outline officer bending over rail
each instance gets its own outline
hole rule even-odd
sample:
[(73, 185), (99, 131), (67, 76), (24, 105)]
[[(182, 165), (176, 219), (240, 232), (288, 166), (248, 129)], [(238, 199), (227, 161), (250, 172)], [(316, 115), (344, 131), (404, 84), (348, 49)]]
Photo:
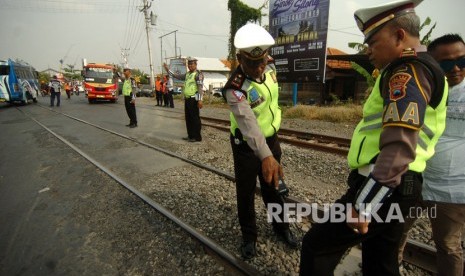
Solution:
[(408, 216), (410, 208), (416, 204), (421, 197), (422, 175), (427, 161), (434, 153), (434, 148), (445, 127), (446, 105), (448, 90), (444, 75), (437, 63), (422, 49), (419, 37), (420, 21), (413, 8), (423, 0), (403, 0), (375, 7), (360, 9), (355, 12), (355, 18), (368, 46), (367, 55), (376, 68), (381, 69), (381, 74), (377, 79), (373, 89), (363, 108), (363, 118), (354, 131), (348, 156), (349, 165), (352, 170), (348, 178), (348, 191), (337, 201), (350, 207), (345, 209), (346, 216), (355, 220), (338, 222), (330, 221), (314, 225), (304, 237), (302, 245), (300, 268), (300, 275), (333, 275), (333, 271), (348, 248), (362, 242), (362, 265), (363, 275), (400, 275), (397, 256), (404, 225), (402, 217)]

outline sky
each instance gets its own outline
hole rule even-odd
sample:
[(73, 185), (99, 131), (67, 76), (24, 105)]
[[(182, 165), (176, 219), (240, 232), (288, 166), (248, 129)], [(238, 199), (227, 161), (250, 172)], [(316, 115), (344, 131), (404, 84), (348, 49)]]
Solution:
[[(49, 68), (60, 69), (60, 60), (64, 60), (63, 64), (70, 64), (80, 69), (84, 57), (89, 62), (122, 63), (121, 54), (123, 49), (127, 49), (129, 66), (149, 73), (149, 59), (143, 12), (138, 12), (144, 0), (0, 0), (0, 34), (1, 40), (0, 59), (19, 58), (31, 64), (39, 71)], [(185, 56), (223, 58), (227, 57), (230, 13), (227, 9), (227, 0), (148, 0), (152, 5), (150, 9), (157, 17), (156, 25), (150, 27), (149, 34), (151, 42), (155, 74), (160, 72), (162, 58), (175, 56), (175, 37), (177, 52)], [(328, 46), (337, 48), (348, 53), (356, 53), (353, 49), (348, 48), (347, 42), (362, 42), (363, 38), (355, 23), (353, 16), (354, 11), (360, 8), (391, 2), (380, 0), (330, 0)], [(465, 29), (461, 17), (465, 8), (465, 0), (424, 0), (416, 9), (422, 21), (428, 16), (438, 24), (432, 34), (432, 39), (447, 33), (458, 33), (465, 38)], [(241, 0), (250, 7), (260, 7), (266, 0)], [(268, 24), (268, 16), (262, 19), (262, 25)], [(161, 37), (177, 29), (176, 38), (174, 33)], [(268, 13), (268, 9), (264, 9), (264, 13)]]

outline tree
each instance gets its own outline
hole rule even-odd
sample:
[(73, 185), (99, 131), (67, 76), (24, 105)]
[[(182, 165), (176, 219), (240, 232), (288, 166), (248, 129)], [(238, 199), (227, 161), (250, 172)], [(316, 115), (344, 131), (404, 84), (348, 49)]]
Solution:
[(137, 80), (138, 80), (137, 82), (141, 84), (149, 84), (149, 80), (148, 75), (139, 69), (132, 69), (131, 72), (132, 76)]
[(262, 14), (262, 9), (267, 7), (268, 0), (265, 1), (263, 5), (256, 9), (248, 6), (239, 0), (228, 0), (228, 8), (231, 12), (230, 34), (229, 41), (229, 51), (228, 58), (231, 62), (232, 68), (236, 68), (236, 59), (235, 55), (236, 53), (236, 49), (234, 45), (234, 36), (238, 29), (244, 25), (249, 22), (261, 22), (261, 17), (267, 14)]
[(75, 66), (70, 64), (66, 64), (67, 67), (62, 70), (64, 70), (64, 74), (63, 74), (66, 79), (79, 80), (83, 79), (79, 71), (74, 69)]
[(50, 80), (51, 77), (50, 76), (48, 73), (39, 72), (39, 83), (44, 84), (48, 84)]

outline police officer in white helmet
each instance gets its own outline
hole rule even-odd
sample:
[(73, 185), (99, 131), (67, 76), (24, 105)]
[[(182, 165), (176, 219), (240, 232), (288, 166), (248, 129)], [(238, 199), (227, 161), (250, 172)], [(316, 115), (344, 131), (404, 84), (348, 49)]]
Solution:
[[(257, 176), (259, 177), (262, 197), (266, 205), (273, 203), (283, 205), (283, 199), (278, 192), (278, 184), (283, 175), (282, 166), (280, 165), (281, 151), (277, 135), (281, 121), (281, 111), (278, 105), (278, 85), (276, 77), (276, 70), (271, 58), (268, 54), (268, 48), (274, 44), (274, 40), (266, 30), (255, 24), (247, 24), (239, 29), (235, 35), (234, 44), (238, 50), (237, 57), (239, 65), (229, 79), (223, 90), (223, 94), (231, 110), (230, 118), (231, 122), (231, 143), (233, 154), (236, 182), (236, 189), (239, 221), (241, 227), (243, 242), (241, 246), (241, 253), (244, 258), (249, 259), (255, 256), (257, 235), (254, 205), (254, 195)], [(289, 228), (289, 224), (283, 222), (283, 217), (280, 213), (280, 221), (273, 220), (272, 224), (274, 230), (279, 237), (292, 248), (297, 248), (297, 243)]]

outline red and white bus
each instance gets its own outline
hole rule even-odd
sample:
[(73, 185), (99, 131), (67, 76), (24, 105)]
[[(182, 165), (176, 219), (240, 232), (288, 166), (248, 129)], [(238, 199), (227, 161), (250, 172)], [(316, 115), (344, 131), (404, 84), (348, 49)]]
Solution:
[(106, 100), (104, 101), (116, 102), (118, 98), (118, 80), (114, 76), (113, 70), (115, 65), (109, 64), (86, 63), (83, 67), (83, 72), (84, 82), (83, 80), (84, 87), (89, 103), (94, 103), (95, 101)]

